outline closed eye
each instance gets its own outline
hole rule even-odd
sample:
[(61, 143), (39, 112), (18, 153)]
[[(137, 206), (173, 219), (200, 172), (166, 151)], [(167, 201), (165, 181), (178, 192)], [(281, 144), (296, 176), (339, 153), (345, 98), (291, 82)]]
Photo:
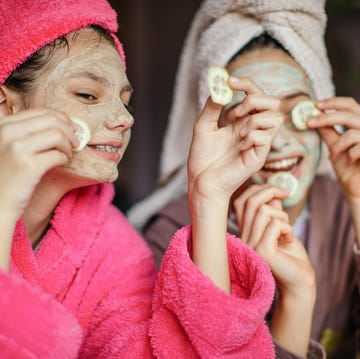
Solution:
[(75, 96), (80, 97), (80, 98), (90, 102), (90, 101), (93, 102), (91, 101), (95, 101), (98, 99), (93, 95), (88, 93), (82, 92), (79, 92), (75, 93)]

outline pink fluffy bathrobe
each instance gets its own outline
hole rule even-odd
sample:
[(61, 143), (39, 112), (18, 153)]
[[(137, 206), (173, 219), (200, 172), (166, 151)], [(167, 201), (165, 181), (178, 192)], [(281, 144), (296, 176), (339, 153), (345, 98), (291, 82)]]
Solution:
[(271, 303), (274, 284), (268, 267), (255, 253), (234, 237), (228, 237), (232, 288), (232, 295), (228, 295), (218, 288), (194, 266), (188, 253), (191, 242), (191, 227), (185, 227), (177, 232), (165, 256), (161, 270), (157, 276), (150, 251), (143, 240), (111, 203), (113, 192), (112, 185), (98, 185), (76, 190), (68, 194), (60, 203), (51, 222), (51, 226), (37, 249), (33, 252), (23, 224), (19, 220), (14, 238), (10, 273), (0, 272), (0, 358), (7, 358), (154, 358), (274, 358), (272, 341), (263, 319)]
[[(64, 196), (56, 208), (47, 231), (37, 248), (33, 250), (22, 219), (18, 221), (14, 234), (10, 272), (0, 271), (0, 358), (62, 358), (208, 358), (274, 358), (274, 351), (272, 341), (264, 321), (264, 317), (273, 299), (274, 282), (268, 267), (257, 254), (229, 234), (228, 240), (229, 260), (232, 283), (232, 294), (228, 295), (216, 287), (209, 278), (203, 275), (192, 262), (189, 254), (191, 246), (191, 227), (187, 226), (177, 232), (164, 258), (162, 267), (157, 275), (151, 252), (144, 241), (111, 202), (114, 194), (113, 185), (103, 184), (76, 189)], [(117, 29), (116, 16), (106, 0), (1, 0), (0, 5), (0, 83), (4, 83), (9, 74), (35, 51), (60, 36), (92, 24), (102, 26), (115, 38), (120, 54), (124, 60), (122, 46), (115, 36)]]

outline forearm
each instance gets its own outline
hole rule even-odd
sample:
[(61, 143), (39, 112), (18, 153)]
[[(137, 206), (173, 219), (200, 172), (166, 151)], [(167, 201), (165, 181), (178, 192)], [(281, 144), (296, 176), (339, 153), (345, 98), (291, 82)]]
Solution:
[(0, 249), (0, 269), (7, 271), (9, 270), (11, 252), (12, 242), (14, 232), (16, 224), (16, 220), (15, 217), (10, 216), (8, 212), (0, 208), (0, 240), (1, 244)]
[(352, 221), (356, 239), (358, 248), (360, 248), (360, 199), (347, 199), (349, 206), (351, 214)]
[(316, 295), (315, 288), (309, 288), (308, 290), (304, 290), (301, 295), (297, 296), (293, 295), (280, 296), (275, 308), (271, 322), (270, 328), (273, 338), (285, 349), (299, 356), (306, 358), (310, 340), (311, 327), (313, 311)]
[(225, 195), (217, 199), (206, 199), (195, 191), (189, 191), (189, 204), (192, 226), (192, 259), (195, 264), (205, 275), (209, 276), (216, 285), (227, 293), (230, 293), (230, 281), (226, 235), (227, 233), (227, 223), (228, 201)]

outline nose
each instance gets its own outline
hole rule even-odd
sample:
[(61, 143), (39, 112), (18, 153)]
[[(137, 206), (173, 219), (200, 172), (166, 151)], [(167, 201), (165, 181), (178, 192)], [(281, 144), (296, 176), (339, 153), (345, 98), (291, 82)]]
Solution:
[(289, 144), (291, 139), (289, 135), (282, 127), (274, 138), (271, 145), (271, 150), (274, 151), (279, 151), (285, 146)]
[(105, 121), (105, 125), (108, 129), (112, 130), (117, 128), (121, 128), (123, 132), (124, 131), (132, 127), (134, 123), (134, 120), (131, 114), (127, 112), (127, 114), (123, 111), (120, 113), (118, 113), (111, 116)]

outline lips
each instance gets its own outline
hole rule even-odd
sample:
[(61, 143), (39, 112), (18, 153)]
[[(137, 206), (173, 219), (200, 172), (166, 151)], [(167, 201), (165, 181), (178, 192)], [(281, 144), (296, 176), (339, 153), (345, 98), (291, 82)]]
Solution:
[(119, 152), (121, 148), (120, 146), (104, 145), (92, 145), (88, 146), (91, 147), (101, 151), (105, 151), (114, 153), (118, 153)]
[(95, 143), (95, 141), (88, 143), (88, 147), (89, 147), (101, 152), (118, 153), (121, 149), (123, 145), (123, 143), (117, 139), (110, 140), (108, 139), (104, 140), (98, 139)]
[(271, 172), (275, 172), (282, 171), (289, 172), (293, 171), (296, 166), (302, 161), (302, 157), (300, 156), (295, 156), (293, 157), (285, 158), (277, 160), (272, 159), (271, 161), (266, 162), (262, 169), (264, 171)]

